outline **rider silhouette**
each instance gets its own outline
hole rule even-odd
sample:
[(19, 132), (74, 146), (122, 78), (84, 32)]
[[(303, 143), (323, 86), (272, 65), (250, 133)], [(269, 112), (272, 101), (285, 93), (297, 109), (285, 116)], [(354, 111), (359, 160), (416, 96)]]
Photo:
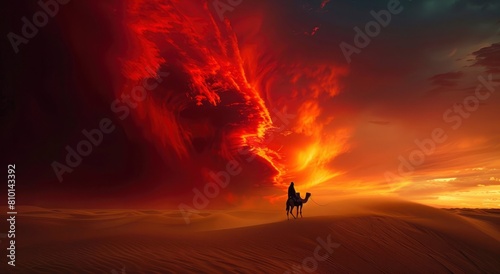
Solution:
[(288, 197), (294, 200), (295, 202), (297, 199), (296, 192), (294, 186), (294, 182), (291, 182), (291, 183), (288, 189)]

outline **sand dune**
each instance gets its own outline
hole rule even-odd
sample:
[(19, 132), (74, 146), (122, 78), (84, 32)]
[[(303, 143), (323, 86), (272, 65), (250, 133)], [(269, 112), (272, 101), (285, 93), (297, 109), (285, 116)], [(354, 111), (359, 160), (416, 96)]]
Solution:
[(106, 210), (57, 210), (29, 207), (22, 208), (18, 224), (18, 254), (16, 267), (6, 269), (11, 273), (260, 273), (308, 273), (312, 270), (323, 273), (500, 273), (500, 237), (499, 226), (500, 212), (496, 210), (444, 210), (407, 202), (362, 200), (358, 201), (341, 201), (326, 207), (314, 207), (304, 208), (305, 219), (285, 221), (284, 209), (272, 211), (209, 211), (193, 216), (193, 222), (187, 226), (179, 213), (174, 211)]

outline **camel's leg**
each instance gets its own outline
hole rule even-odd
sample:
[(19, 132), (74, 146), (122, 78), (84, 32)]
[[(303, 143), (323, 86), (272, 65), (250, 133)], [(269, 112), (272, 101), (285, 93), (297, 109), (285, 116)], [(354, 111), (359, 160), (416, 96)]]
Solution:
[(287, 220), (289, 220), (289, 209), (288, 200), (286, 203), (286, 208)]
[(300, 207), (300, 216), (303, 217), (302, 214), (302, 204)]
[(296, 211), (297, 217), (299, 217), (299, 207), (298, 205)]
[(293, 213), (293, 205), (290, 210), (290, 214), (294, 217), (295, 220), (296, 218), (296, 217)]

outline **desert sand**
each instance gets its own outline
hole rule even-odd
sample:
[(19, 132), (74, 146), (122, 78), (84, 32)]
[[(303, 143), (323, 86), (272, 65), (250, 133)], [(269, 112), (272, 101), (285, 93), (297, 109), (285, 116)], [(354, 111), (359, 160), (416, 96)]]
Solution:
[[(3, 259), (1, 273), (226, 273), (329, 273), (500, 273), (500, 209), (440, 209), (404, 201), (367, 199), (340, 201), (323, 206), (307, 204), (303, 208), (304, 218), (287, 220), (284, 206), (277, 205), (270, 210), (205, 211), (199, 214), (193, 214), (191, 223), (187, 225), (178, 211), (158, 210), (84, 210), (50, 209), (26, 206), (19, 209), (18, 222), (16, 267), (8, 267)], [(6, 244), (2, 241), (3, 251)]]

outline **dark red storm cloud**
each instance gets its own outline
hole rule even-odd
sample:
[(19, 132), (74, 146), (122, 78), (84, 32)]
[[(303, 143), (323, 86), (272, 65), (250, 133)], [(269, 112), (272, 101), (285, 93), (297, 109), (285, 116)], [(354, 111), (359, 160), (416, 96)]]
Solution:
[[(27, 91), (16, 96), (29, 112), (18, 113), (27, 123), (14, 126), (24, 136), (15, 141), (24, 153), (34, 153), (34, 148), (48, 147), (37, 161), (49, 164), (25, 164), (33, 171), (25, 175), (27, 180), (36, 181), (47, 187), (29, 197), (32, 201), (52, 204), (81, 201), (91, 197), (94, 204), (119, 203), (146, 203), (190, 199), (194, 187), (201, 188), (212, 179), (211, 174), (225, 169), (229, 160), (238, 162), (243, 173), (233, 178), (219, 201), (238, 203), (238, 197), (264, 196), (280, 191), (293, 172), (303, 170), (303, 164), (298, 162), (295, 152), (309, 143), (314, 143), (309, 149), (315, 152), (322, 141), (315, 141), (332, 117), (321, 110), (318, 102), (334, 97), (339, 91), (338, 78), (347, 72), (345, 65), (325, 64), (324, 56), (314, 49), (309, 33), (319, 31), (311, 13), (304, 24), (297, 24), (290, 15), (311, 8), (320, 13), (322, 5), (301, 6), (281, 13), (274, 13), (283, 3), (255, 2), (253, 7), (247, 3), (222, 12), (209, 1), (95, 1), (72, 3), (60, 7), (60, 13), (38, 38), (18, 56), (41, 67), (31, 71), (45, 94), (41, 100), (35, 100), (35, 108), (29, 108), (30, 100), (41, 96), (33, 91), (34, 84), (24, 83), (18, 87)], [(50, 167), (54, 160), (65, 165), (69, 147), (76, 150), (78, 144), (87, 137), (81, 131), (97, 129), (102, 119), (111, 119), (115, 131), (104, 135), (103, 143), (94, 148), (91, 155), (83, 157), (80, 165), (62, 175), (64, 181), (60, 184)], [(161, 77), (162, 81), (138, 101), (133, 93), (147, 81), (152, 83)], [(30, 143), (27, 133), (35, 128), (39, 127), (37, 134), (46, 145)], [(39, 7), (26, 5), (18, 14), (34, 13)], [(292, 25), (291, 31), (280, 32), (278, 28), (285, 23)], [(296, 137), (286, 138), (292, 133), (302, 135), (305, 142)], [(49, 82), (46, 73), (53, 73), (55, 81)], [(30, 161), (18, 154), (19, 162)]]

